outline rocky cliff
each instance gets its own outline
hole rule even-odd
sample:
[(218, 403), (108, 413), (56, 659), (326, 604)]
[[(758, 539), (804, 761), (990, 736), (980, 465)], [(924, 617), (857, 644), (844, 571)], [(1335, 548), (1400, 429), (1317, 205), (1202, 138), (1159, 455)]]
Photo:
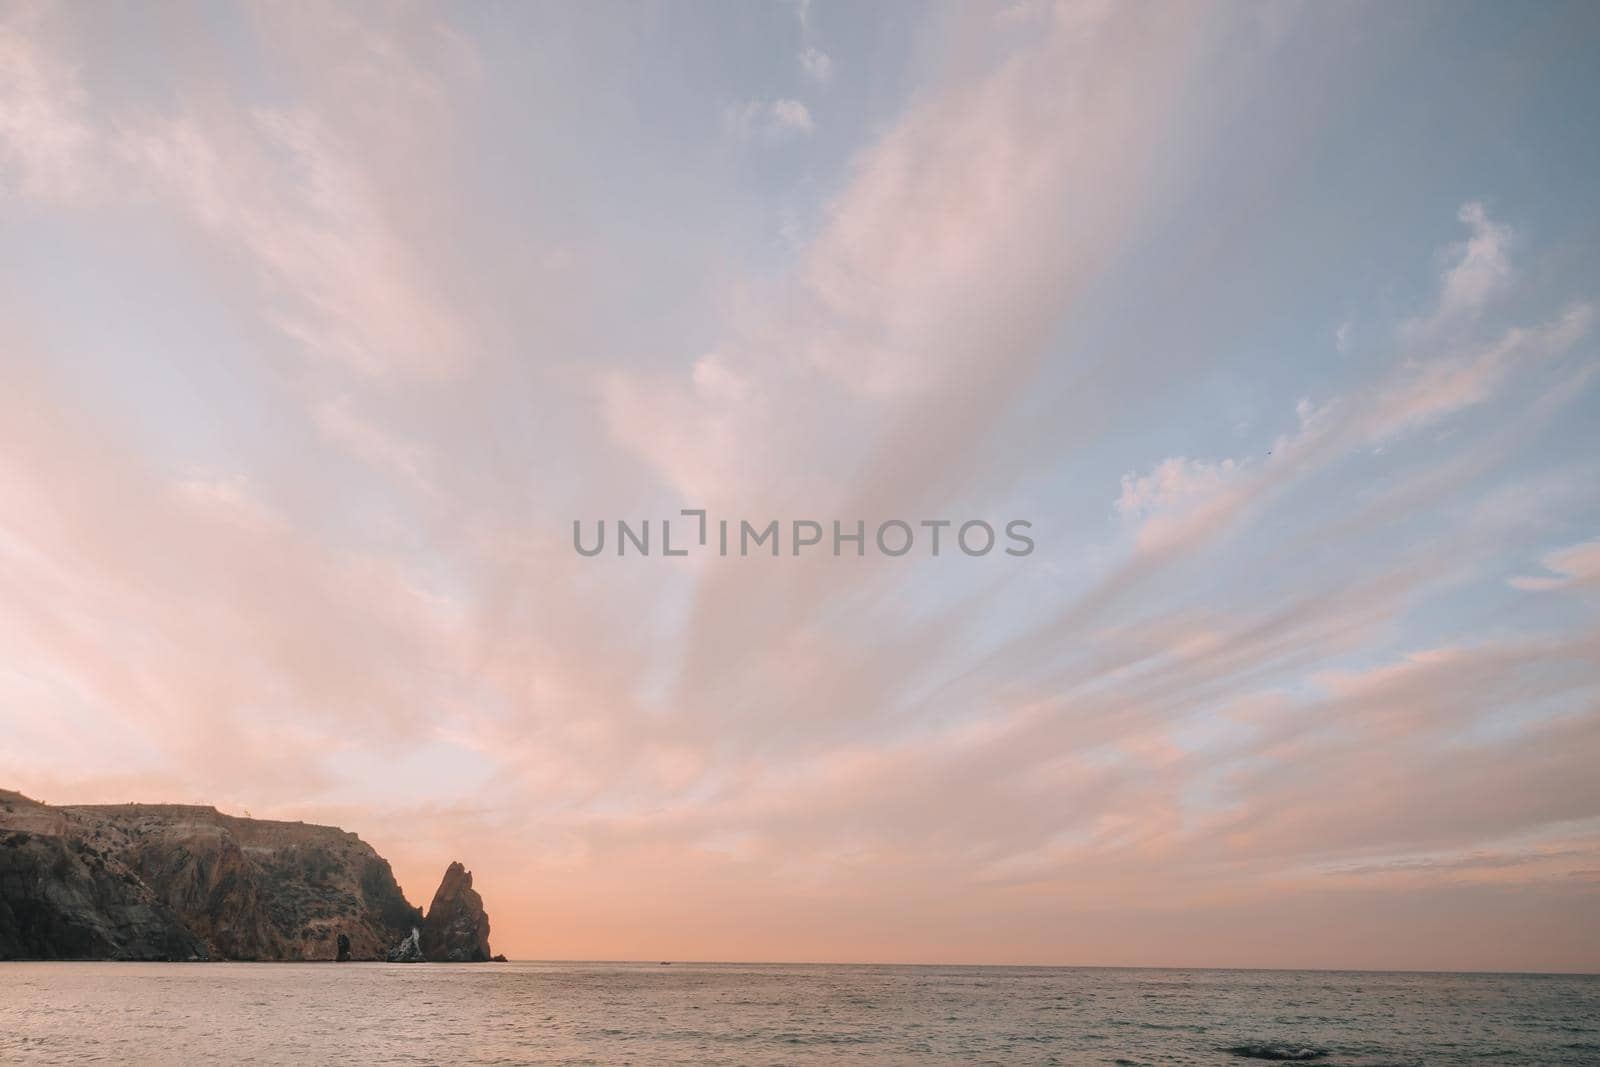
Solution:
[[(387, 862), (357, 836), (334, 827), (232, 817), (208, 807), (175, 805), (46, 806), (14, 792), (0, 790), (0, 958), (58, 958), (320, 960), (381, 960), (416, 929), (430, 930), (420, 910), (406, 901)], [(445, 887), (460, 884), (461, 865), (453, 863), (439, 892), (459, 904), (446, 907), (434, 943), (443, 947), (442, 959), (487, 959), (487, 918), (466, 874), (464, 891)], [(482, 938), (466, 941), (480, 930), (468, 917), (475, 902)]]
[(472, 875), (460, 862), (451, 862), (429, 908), (421, 933), (421, 950), (427, 960), (437, 962), (482, 962), (490, 960), (488, 917), (484, 910), (481, 897), (472, 887)]
[(81, 841), (24, 830), (0, 829), (0, 959), (29, 958), (111, 958), (149, 960), (201, 958), (207, 954), (207, 947), (152, 890), (120, 864)]

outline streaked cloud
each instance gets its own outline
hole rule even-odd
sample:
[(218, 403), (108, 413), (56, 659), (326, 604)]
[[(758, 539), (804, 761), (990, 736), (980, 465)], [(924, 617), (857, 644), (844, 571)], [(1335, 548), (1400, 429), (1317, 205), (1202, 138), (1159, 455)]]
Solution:
[(1600, 541), (1587, 541), (1553, 551), (1542, 557), (1541, 562), (1545, 569), (1554, 573), (1548, 576), (1520, 576), (1509, 579), (1512, 587), (1526, 591), (1548, 591), (1580, 584), (1588, 585), (1600, 580)]
[(65, 201), (83, 193), (89, 177), (84, 173), (84, 157), (88, 154), (93, 136), (86, 111), (87, 99), (74, 66), (42, 45), (32, 34), (40, 20), (36, 12), (27, 12), (13, 24), (0, 26), (0, 146), (8, 163), (4, 193)]
[[(1410, 47), (1404, 71), (1341, 9), (1159, 8), (1134, 2), (925, 10), (798, 4), (757, 71), (745, 29), (686, 8), (696, 65), (613, 10), (396, 8), (382, 21), (341, 9), (223, 8), (203, 24), (59, 7), (6, 8), (0, 31), (0, 683), (0, 783), (57, 801), (174, 799), (347, 825), (390, 854), (414, 895), (449, 857), (470, 861), (513, 955), (1594, 968), (1592, 871), (1600, 867), (1598, 543), (1594, 215), (1570, 125), (1582, 102), (1537, 93), (1555, 53), (1516, 44), (1530, 102), (1516, 122), (1455, 41), (1478, 24), (1378, 19)], [(688, 506), (735, 518), (1030, 518), (1040, 549), (1029, 559), (579, 559), (567, 541), (573, 518), (662, 519)], [(1424, 130), (1346, 90), (1355, 70), (1375, 100), (1458, 84)], [(1458, 917), (1480, 937), (1410, 933), (1419, 910)], [(1550, 165), (1548, 180), (1482, 164), (1499, 146)]]

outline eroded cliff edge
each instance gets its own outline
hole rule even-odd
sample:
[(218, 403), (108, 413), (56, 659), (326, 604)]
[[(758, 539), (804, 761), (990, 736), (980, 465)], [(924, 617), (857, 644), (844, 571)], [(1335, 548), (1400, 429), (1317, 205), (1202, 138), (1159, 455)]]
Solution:
[[(0, 958), (89, 959), (381, 960), (416, 930), (430, 931), (422, 912), (405, 899), (387, 861), (358, 836), (335, 827), (234, 817), (203, 806), (138, 804), (55, 807), (0, 789)], [(477, 907), (477, 919), (458, 921), (447, 939), (430, 944), (429, 959), (487, 960), (488, 921), (467, 874), (466, 887)], [(459, 879), (460, 864), (452, 864), (439, 891)]]

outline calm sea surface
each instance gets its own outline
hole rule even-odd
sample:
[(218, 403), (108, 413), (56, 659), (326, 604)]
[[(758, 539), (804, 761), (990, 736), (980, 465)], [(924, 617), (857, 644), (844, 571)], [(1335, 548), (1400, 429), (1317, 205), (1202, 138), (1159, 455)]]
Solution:
[(1311, 1063), (1344, 1065), (1461, 1064), (1539, 1065), (1600, 1064), (1600, 977), (1365, 973), (863, 966), (517, 963), (503, 965), (0, 963), (0, 1063), (602, 1063), (669, 1064), (911, 1063), (1237, 1065), (1321, 1052)]

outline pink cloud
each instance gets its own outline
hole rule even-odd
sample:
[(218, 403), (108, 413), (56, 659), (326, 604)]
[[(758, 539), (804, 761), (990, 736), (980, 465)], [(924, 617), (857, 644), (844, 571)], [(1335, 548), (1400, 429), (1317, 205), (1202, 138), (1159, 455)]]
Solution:
[(1546, 554), (1541, 561), (1547, 570), (1554, 572), (1552, 576), (1520, 576), (1510, 579), (1509, 584), (1514, 588), (1526, 591), (1548, 591), (1576, 585), (1588, 585), (1600, 580), (1600, 540), (1579, 543)]

